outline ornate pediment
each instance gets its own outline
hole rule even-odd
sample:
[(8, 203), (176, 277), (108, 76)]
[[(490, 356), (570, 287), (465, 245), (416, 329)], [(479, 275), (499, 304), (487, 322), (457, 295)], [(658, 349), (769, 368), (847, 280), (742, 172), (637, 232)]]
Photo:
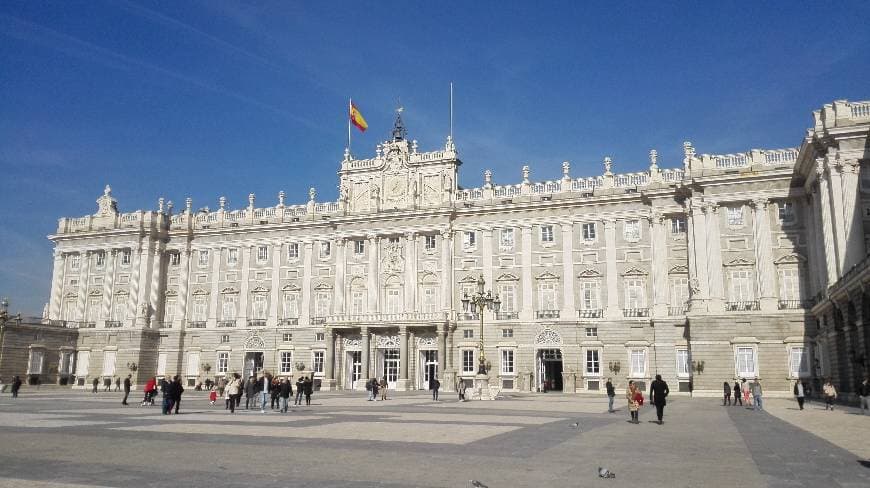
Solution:
[(418, 349), (437, 348), (437, 337), (433, 334), (426, 334), (417, 338), (417, 343)]
[(669, 270), (669, 274), (688, 274), (689, 270), (687, 266), (683, 265), (677, 265), (673, 267)]
[(420, 277), (420, 284), (438, 284), (438, 278), (436, 274), (431, 272), (423, 272)]
[(68, 299), (73, 298), (77, 298), (78, 296), (79, 295), (75, 292), (69, 292), (64, 295), (64, 298)]
[(102, 296), (102, 289), (97, 288), (93, 288), (89, 290), (88, 295), (91, 296)]
[(115, 292), (114, 295), (119, 297), (122, 296), (128, 296), (129, 294), (130, 293), (126, 290), (122, 289)]
[(300, 287), (294, 283), (288, 283), (281, 288), (282, 291), (299, 291)]
[(165, 291), (165, 296), (170, 297), (174, 297), (178, 295), (177, 291), (175, 289), (171, 288)]
[(263, 338), (254, 330), (244, 341), (244, 348), (247, 350), (261, 350), (265, 349), (265, 342)]
[(578, 276), (580, 278), (599, 278), (603, 275), (597, 270), (592, 268), (587, 268), (579, 273)]
[(624, 276), (644, 276), (649, 275), (647, 271), (640, 268), (634, 267), (628, 269), (621, 274)]
[(192, 295), (197, 296), (202, 296), (207, 295), (210, 293), (206, 290), (201, 288), (196, 288), (192, 293)]
[(547, 271), (545, 272), (540, 274), (534, 279), (539, 280), (557, 280), (561, 278), (551, 272)]
[(724, 266), (753, 266), (756, 262), (740, 257), (733, 259), (724, 264)]
[(774, 264), (778, 265), (787, 264), (801, 264), (806, 262), (806, 258), (799, 254), (795, 253), (789, 253), (775, 260)]
[(459, 281), (459, 283), (470, 284), (476, 284), (478, 279), (471, 275), (467, 275)]
[(230, 286), (222, 289), (221, 292), (223, 294), (238, 294), (239, 290), (234, 287)]
[(545, 327), (536, 335), (534, 343), (535, 345), (544, 346), (559, 346), (563, 344), (562, 336), (557, 331), (550, 327)]
[(344, 343), (345, 349), (352, 350), (358, 350), (361, 346), (361, 338), (359, 334), (350, 336), (344, 338)]
[(384, 256), (381, 263), (381, 269), (385, 274), (394, 273), (398, 274), (403, 272), (405, 261), (403, 254), (403, 248), (401, 244), (402, 243), (395, 242), (391, 243), (387, 243), (384, 249)]
[(505, 273), (501, 275), (496, 279), (497, 282), (508, 281), (519, 281), (519, 279), (517, 276), (510, 273)]
[(260, 285), (256, 285), (251, 291), (251, 293), (267, 293), (270, 291), (267, 287)]
[(397, 335), (384, 336), (386, 335), (377, 335), (376, 347), (386, 349), (396, 349), (400, 347), (400, 341)]
[(327, 290), (331, 290), (334, 288), (331, 284), (323, 282), (319, 282), (314, 288), (314, 290), (318, 291)]

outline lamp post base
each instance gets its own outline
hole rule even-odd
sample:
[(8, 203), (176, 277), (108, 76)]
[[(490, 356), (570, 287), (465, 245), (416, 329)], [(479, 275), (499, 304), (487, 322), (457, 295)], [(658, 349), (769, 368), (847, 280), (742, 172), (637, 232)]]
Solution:
[(491, 390), (489, 382), (489, 375), (485, 373), (479, 373), (475, 376), (471, 399), (474, 400), (495, 400), (496, 394)]

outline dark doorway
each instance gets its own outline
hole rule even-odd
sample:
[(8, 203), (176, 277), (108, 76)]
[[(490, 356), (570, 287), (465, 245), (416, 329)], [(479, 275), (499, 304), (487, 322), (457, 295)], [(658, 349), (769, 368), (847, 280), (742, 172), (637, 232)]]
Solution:
[(543, 349), (538, 351), (538, 390), (542, 392), (553, 391), (563, 391), (563, 377), (562, 379), (563, 365), (561, 351), (560, 349)]

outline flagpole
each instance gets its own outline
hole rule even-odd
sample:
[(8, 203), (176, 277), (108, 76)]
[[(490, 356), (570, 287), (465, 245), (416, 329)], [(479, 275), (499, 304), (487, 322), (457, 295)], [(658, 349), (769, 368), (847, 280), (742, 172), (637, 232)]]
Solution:
[(353, 99), (349, 98), (349, 104), (347, 116), (347, 128), (348, 142), (347, 146), (349, 152), (350, 151), (351, 145), (351, 120), (352, 100)]
[(450, 82), (450, 135), (451, 141), (453, 138), (453, 82)]

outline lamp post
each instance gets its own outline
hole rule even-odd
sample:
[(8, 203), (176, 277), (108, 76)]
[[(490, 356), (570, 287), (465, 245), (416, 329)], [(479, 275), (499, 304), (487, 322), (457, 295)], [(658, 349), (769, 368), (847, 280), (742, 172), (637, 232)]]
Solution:
[(479, 366), (477, 375), (487, 375), (487, 367), (484, 348), (484, 310), (490, 310), (497, 314), (500, 310), (501, 302), (497, 294), (494, 297), (491, 290), (484, 292), (485, 283), (482, 273), (477, 280), (477, 290), (470, 297), (466, 291), (461, 300), (464, 312), (479, 313), (480, 327), (480, 333), (478, 347), (479, 351), (478, 358)]

